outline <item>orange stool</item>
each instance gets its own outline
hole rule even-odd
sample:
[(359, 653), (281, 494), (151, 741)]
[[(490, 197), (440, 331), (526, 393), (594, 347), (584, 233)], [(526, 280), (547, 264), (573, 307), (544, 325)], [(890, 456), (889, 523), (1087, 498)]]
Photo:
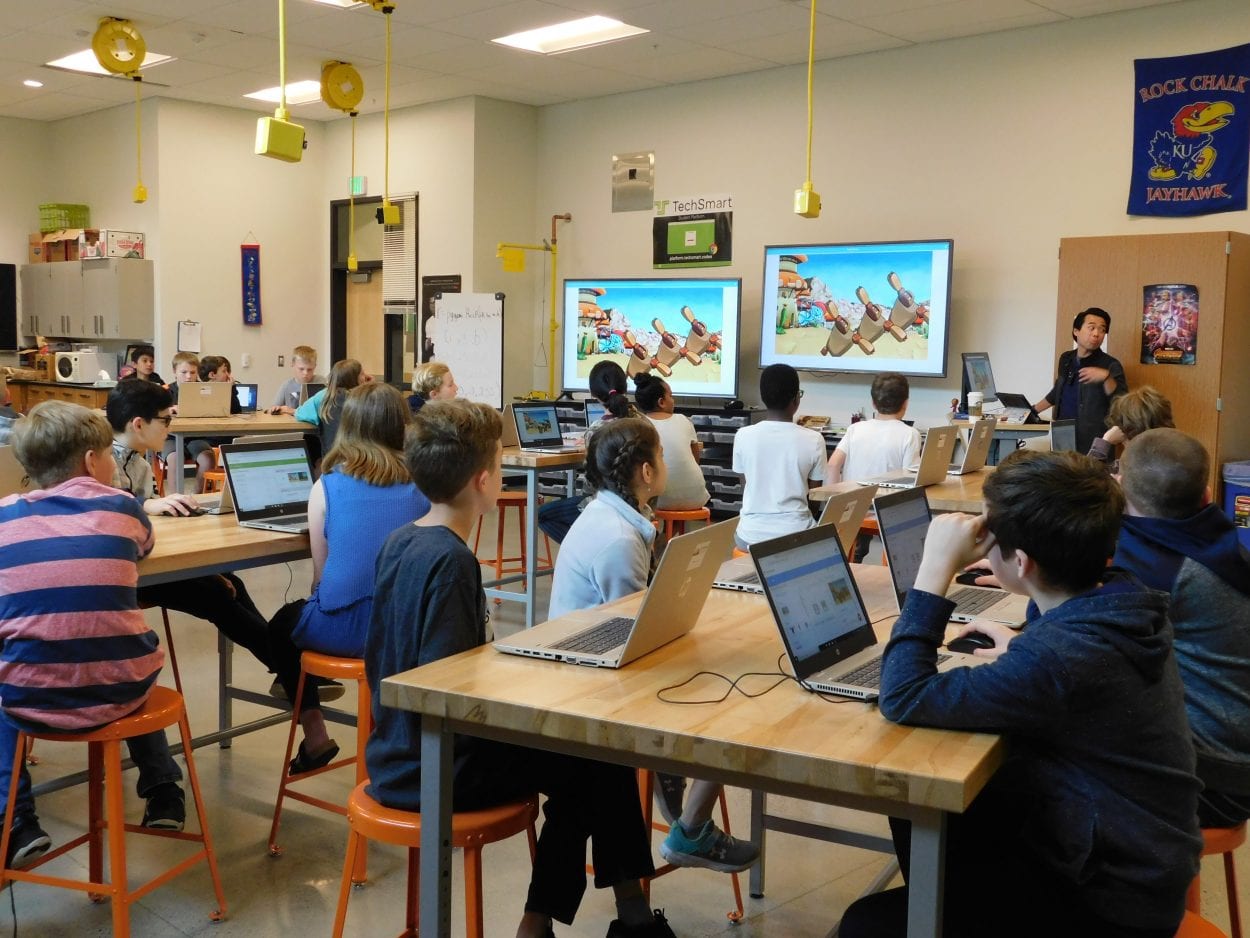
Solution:
[(213, 447), (213, 452), (215, 468), (204, 472), (204, 493), (211, 493), (220, 492), (225, 486), (225, 470), (222, 465), (219, 447)]
[(1191, 911), (1186, 911), (1180, 926), (1174, 938), (1226, 938), (1225, 933), (1212, 923)]
[(654, 516), (657, 523), (662, 523), (662, 532), (666, 540), (670, 539), (675, 535), (685, 534), (686, 528), (686, 523), (693, 521), (702, 521), (710, 524), (711, 516), (709, 508), (704, 507), (697, 509), (686, 510), (670, 509), (654, 509)]
[(749, 557), (750, 555), (749, 551), (741, 549), (735, 546), (732, 550), (732, 558)]
[[(49, 742), (84, 742), (88, 744), (89, 826), (86, 833), (45, 854), (26, 870), (0, 870), (0, 886), (12, 880), (83, 891), (96, 901), (111, 897), (114, 938), (128, 938), (130, 931), (130, 908), (132, 903), (204, 859), (207, 864), (219, 908), (209, 914), (213, 921), (225, 919), (226, 905), (192, 754), (191, 736), (182, 695), (159, 685), (153, 687), (146, 702), (136, 712), (90, 732), (69, 734), (20, 732), (11, 777), (10, 792), (17, 792), (21, 758), (27, 740), (35, 738)], [(150, 829), (126, 823), (120, 747), (123, 740), (161, 730), (176, 723), (179, 729), (200, 833)], [(135, 890), (128, 889), (125, 833), (133, 833), (200, 843), (201, 849)], [(80, 881), (36, 873), (37, 868), (85, 843), (89, 846), (89, 881)], [(0, 857), (7, 857), (13, 822), (13, 800), (9, 801), (0, 838)], [(107, 847), (112, 882), (103, 880), (104, 853)]]
[[(1233, 938), (1242, 938), (1234, 856), (1234, 851), (1246, 841), (1247, 826), (1244, 822), (1233, 828), (1202, 828), (1203, 841), (1202, 856), (1223, 855), (1231, 934)], [(1186, 910), (1198, 914), (1201, 910), (1201, 887), (1199, 874), (1192, 882), (1186, 896)]]
[[(370, 839), (408, 848), (408, 876), (406, 928), (399, 938), (416, 938), (419, 906), (419, 852), (421, 829), (421, 813), (385, 808), (365, 792), (366, 783), (360, 783), (352, 792), (348, 800), (347, 813), (350, 829), (333, 931), (334, 938), (339, 938), (343, 935), (356, 855)], [(525, 830), (528, 836), (532, 862), (536, 847), (535, 821), (538, 813), (538, 795), (532, 795), (524, 800), (483, 810), (452, 814), (451, 846), (463, 848), (466, 916), (466, 935), (470, 938), (484, 938), (481, 854), (484, 845), (501, 841)]]
[[(494, 559), (483, 561), (485, 565), (493, 566), (495, 570), (495, 579), (501, 579), (507, 566), (509, 572), (525, 573), (527, 562), (525, 540), (525, 534), (527, 511), (527, 497), (524, 491), (505, 490), (501, 492), (497, 502), (498, 517), (496, 553)], [(504, 557), (504, 536), (506, 512), (508, 508), (518, 509), (518, 530), (520, 545), (520, 556)], [(549, 540), (546, 534), (542, 534), (545, 550), (545, 560), (540, 563), (538, 570), (550, 570), (553, 565)], [(483, 519), (479, 518), (473, 550), (476, 555), (479, 548)]]
[[(333, 813), (346, 816), (349, 811), (344, 804), (331, 802), (290, 788), (295, 783), (349, 765), (355, 765), (355, 780), (358, 785), (367, 780), (365, 747), (372, 729), (371, 714), (371, 694), (367, 681), (363, 659), (341, 658), (306, 650), (301, 653), (301, 670), (295, 698), (277, 798), (270, 832), (268, 849), (271, 856), (281, 856), (282, 848), (276, 841), (284, 799), (290, 798)], [(301, 704), (306, 681), (309, 676), (357, 682), (358, 696), (357, 725), (357, 742), (355, 754), (333, 761), (322, 767), (292, 776), (288, 770), (293, 754)], [(362, 883), (366, 880), (367, 853), (361, 851), (353, 882)]]
[[(860, 536), (866, 535), (879, 537), (880, 533), (879, 524), (875, 517), (866, 517), (861, 523), (859, 531)], [(881, 566), (889, 566), (888, 557), (883, 548), (881, 556)]]

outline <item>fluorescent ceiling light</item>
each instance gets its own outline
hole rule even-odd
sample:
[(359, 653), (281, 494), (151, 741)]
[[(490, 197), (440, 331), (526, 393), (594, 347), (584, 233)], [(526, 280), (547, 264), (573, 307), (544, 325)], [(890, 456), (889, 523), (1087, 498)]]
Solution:
[(31, 79), (27, 79), (23, 81), (23, 85), (30, 88), (39, 88), (43, 87), (43, 83), (39, 81)]
[[(92, 49), (86, 49), (79, 52), (45, 63), (47, 67), (99, 75), (109, 75), (113, 74), (101, 67)], [(154, 52), (147, 51), (140, 69), (146, 69), (172, 60), (173, 57)]]
[(493, 42), (529, 51), (545, 54), (554, 54), (606, 43), (650, 32), (645, 29), (626, 24), (614, 19), (596, 15), (497, 38)]
[(316, 2), (331, 6), (347, 9), (352, 9), (369, 5), (361, 0), (313, 0)]
[[(286, 100), (289, 105), (298, 105), (320, 100), (320, 82), (313, 80), (304, 80), (286, 84)], [(245, 97), (275, 103), (280, 101), (280, 85), (246, 94)]]

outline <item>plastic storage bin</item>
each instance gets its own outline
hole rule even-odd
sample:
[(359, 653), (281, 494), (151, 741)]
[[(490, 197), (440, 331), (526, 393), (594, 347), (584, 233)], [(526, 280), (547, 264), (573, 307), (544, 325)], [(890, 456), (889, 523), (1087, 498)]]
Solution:
[(1250, 550), (1250, 460), (1225, 463), (1223, 467), (1224, 495), (1224, 506), (1225, 510), (1238, 528), (1238, 534), (1243, 545)]

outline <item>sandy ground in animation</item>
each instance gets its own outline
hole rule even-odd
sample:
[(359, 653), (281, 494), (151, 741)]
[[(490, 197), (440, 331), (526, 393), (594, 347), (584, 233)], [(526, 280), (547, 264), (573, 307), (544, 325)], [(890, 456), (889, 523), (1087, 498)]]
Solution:
[[(887, 332), (872, 342), (875, 350), (873, 356), (866, 355), (857, 345), (852, 345), (840, 358), (914, 360), (927, 358), (929, 353), (929, 340), (909, 331), (905, 341), (900, 342)], [(820, 327), (787, 329), (784, 334), (775, 336), (774, 347), (777, 353), (783, 355), (819, 355), (827, 340), (829, 331)]]
[[(672, 365), (672, 376), (664, 380), (708, 384), (718, 384), (721, 380), (721, 367), (719, 363), (704, 360), (700, 365), (693, 365), (681, 358)], [(612, 360), (626, 370), (630, 359), (628, 355), (605, 354), (607, 355), (594, 355), (578, 361), (577, 371), (578, 377), (587, 378), (591, 370), (599, 361)], [(662, 377), (658, 370), (652, 368), (652, 373)]]

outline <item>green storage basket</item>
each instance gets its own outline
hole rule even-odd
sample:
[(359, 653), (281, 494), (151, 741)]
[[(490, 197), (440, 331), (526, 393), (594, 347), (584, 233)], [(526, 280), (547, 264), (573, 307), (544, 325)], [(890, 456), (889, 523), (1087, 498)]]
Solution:
[(45, 233), (62, 229), (78, 229), (90, 227), (90, 210), (88, 205), (80, 204), (56, 203), (45, 203), (39, 205), (40, 223), (40, 230)]

